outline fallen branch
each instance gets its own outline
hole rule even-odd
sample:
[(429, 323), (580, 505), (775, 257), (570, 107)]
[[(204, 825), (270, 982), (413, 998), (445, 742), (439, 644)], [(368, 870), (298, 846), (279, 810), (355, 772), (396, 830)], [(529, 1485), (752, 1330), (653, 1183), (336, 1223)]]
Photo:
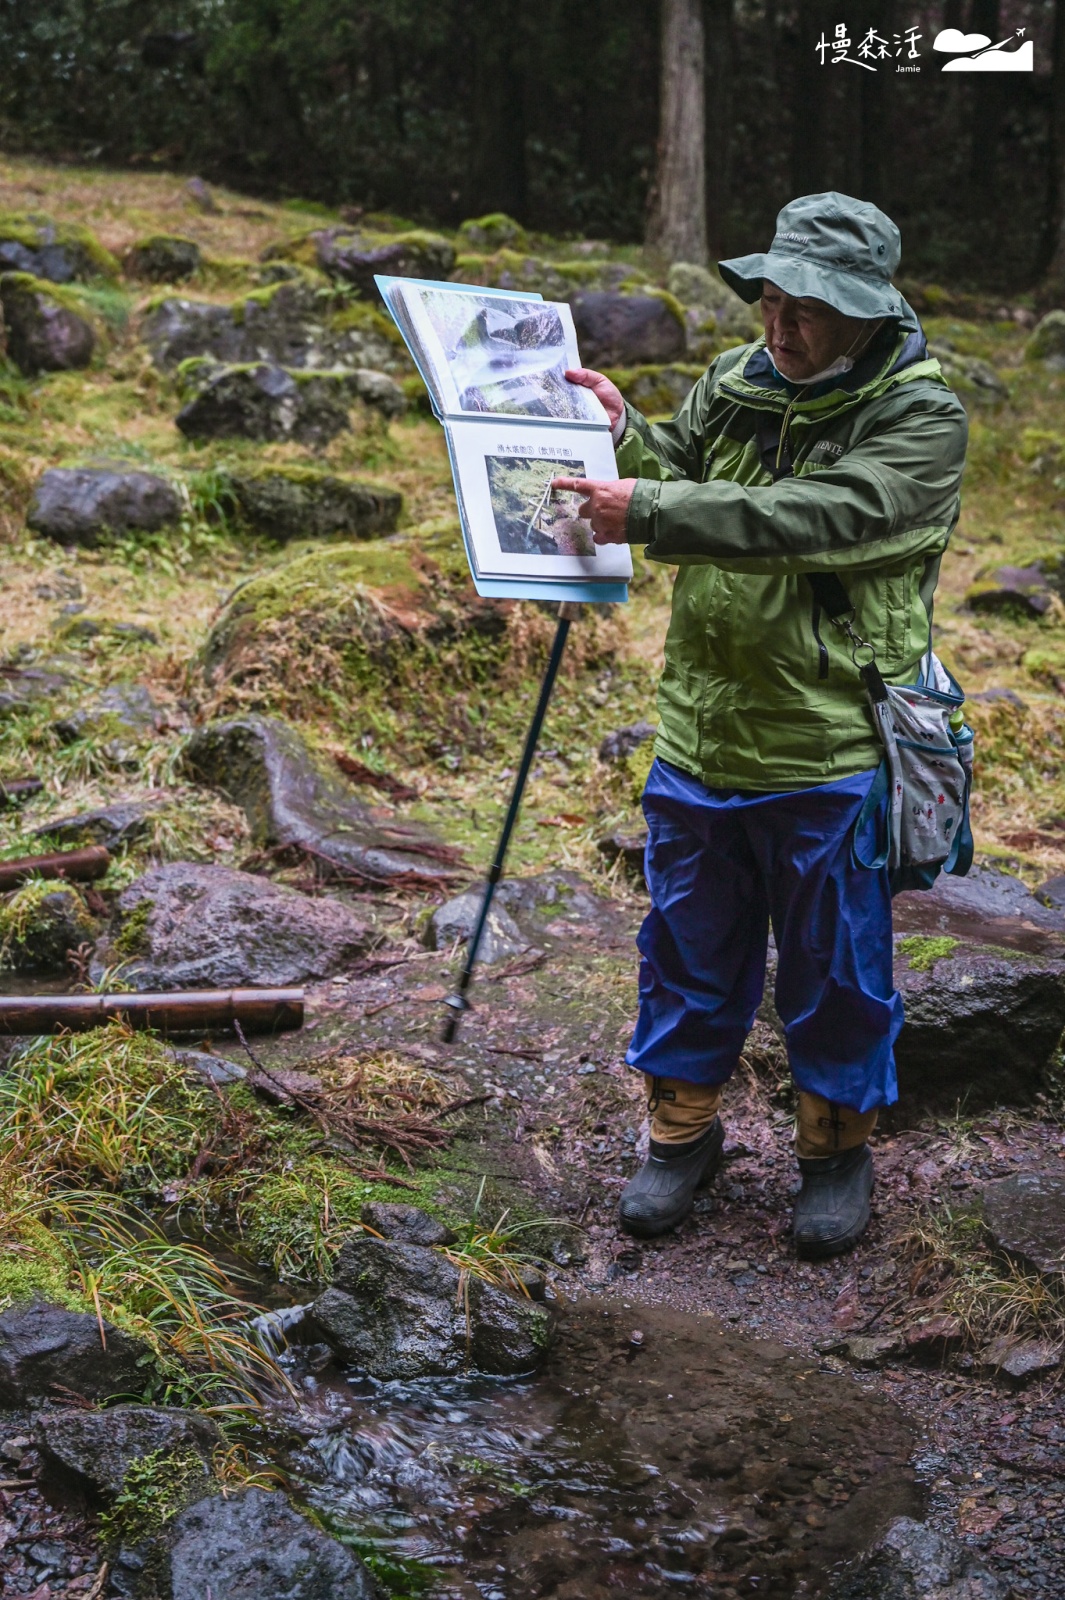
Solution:
[(41, 1036), (61, 1030), (86, 1031), (120, 1019), (134, 1029), (154, 1029), (164, 1033), (197, 1033), (232, 1028), (243, 1039), (242, 1024), (255, 1033), (289, 1031), (302, 1028), (304, 993), (303, 989), (238, 989), (153, 993), (120, 993), (0, 997), (0, 1036), (24, 1035)]

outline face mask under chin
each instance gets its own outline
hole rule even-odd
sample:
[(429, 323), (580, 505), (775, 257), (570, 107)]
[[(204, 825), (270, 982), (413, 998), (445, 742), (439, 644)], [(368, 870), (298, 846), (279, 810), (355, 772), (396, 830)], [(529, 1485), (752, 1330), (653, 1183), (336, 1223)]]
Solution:
[(801, 381), (804, 387), (814, 385), (849, 372), (854, 367), (854, 360), (849, 356), (844, 355), (839, 358), (831, 365), (819, 373), (801, 380), (792, 379), (779, 370), (770, 353), (769, 358), (775, 372), (787, 382), (794, 384)]

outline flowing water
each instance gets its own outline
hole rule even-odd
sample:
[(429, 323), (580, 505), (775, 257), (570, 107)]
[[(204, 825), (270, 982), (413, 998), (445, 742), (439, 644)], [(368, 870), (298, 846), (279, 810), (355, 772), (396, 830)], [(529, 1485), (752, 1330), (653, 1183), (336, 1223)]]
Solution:
[(839, 1562), (861, 1551), (894, 1516), (918, 1510), (914, 1475), (907, 1465), (914, 1443), (900, 1412), (850, 1379), (776, 1346), (722, 1331), (712, 1320), (659, 1309), (589, 1301), (566, 1310), (560, 1339), (542, 1376), (507, 1381), (474, 1377), (385, 1384), (331, 1367), (315, 1375), (298, 1349), (285, 1357), (305, 1397), (289, 1467), (312, 1505), (383, 1558), (421, 1569), (422, 1592), (444, 1600), (596, 1600), (689, 1593), (726, 1600), (738, 1595), (814, 1596)]

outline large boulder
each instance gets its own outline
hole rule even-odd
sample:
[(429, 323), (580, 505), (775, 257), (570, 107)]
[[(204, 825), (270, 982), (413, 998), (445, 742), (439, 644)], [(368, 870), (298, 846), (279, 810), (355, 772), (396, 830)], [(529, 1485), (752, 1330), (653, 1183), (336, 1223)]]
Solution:
[(241, 515), (253, 528), (278, 540), (331, 537), (339, 535), (360, 539), (393, 532), (402, 508), (402, 494), (387, 487), (310, 468), (263, 467), (256, 470), (231, 471), (227, 477)]
[(100, 1493), (119, 1494), (131, 1463), (153, 1453), (196, 1455), (202, 1460), (206, 1478), (213, 1454), (223, 1443), (217, 1424), (205, 1414), (174, 1408), (122, 1404), (101, 1411), (70, 1408), (42, 1413), (37, 1419), (35, 1435), (47, 1468), (79, 1478)]
[(467, 250), (489, 254), (504, 248), (518, 250), (524, 249), (527, 243), (527, 233), (519, 223), (504, 213), (497, 212), (463, 222), (457, 231), (460, 244)]
[(210, 724), (194, 733), (184, 749), (183, 766), (189, 778), (217, 789), (245, 812), (253, 840), (264, 848), (286, 847), (306, 857), (328, 875), (359, 879), (371, 883), (416, 879), (444, 880), (455, 875), (456, 855), (422, 827), (374, 814), (353, 795), (349, 785), (321, 765), (294, 729), (275, 718), (254, 715)]
[(325, 978), (343, 969), (367, 949), (373, 938), (372, 925), (361, 913), (327, 898), (311, 898), (261, 877), (221, 866), (174, 862), (154, 869), (127, 886), (118, 899), (118, 924), (109, 942), (98, 948), (92, 970), (95, 977), (122, 960), (124, 980), (137, 990), (285, 986)]
[(340, 1358), (381, 1380), (454, 1375), (470, 1369), (494, 1374), (515, 1374), (532, 1370), (541, 1363), (550, 1345), (551, 1317), (545, 1307), (460, 1271), (444, 1254), (422, 1246), (389, 1242), (360, 1233), (347, 1241), (339, 1254), (333, 1284), (314, 1303), (310, 1315), (313, 1326)]
[(93, 1402), (119, 1394), (141, 1394), (153, 1376), (150, 1347), (107, 1322), (100, 1323), (94, 1314), (69, 1310), (38, 1301), (28, 1305), (18, 1305), (0, 1313), (0, 1406), (19, 1407), (40, 1400), (53, 1401), (64, 1391)]
[(77, 890), (72, 886), (37, 880), (0, 897), (0, 965), (18, 971), (39, 973), (68, 971), (67, 955), (95, 938), (96, 926)]
[(762, 324), (756, 307), (745, 302), (723, 281), (718, 273), (696, 263), (676, 262), (671, 265), (667, 278), (667, 289), (691, 313), (696, 313), (689, 325), (694, 329), (699, 327), (698, 313), (712, 313), (716, 330), (723, 334), (748, 340), (758, 337), (762, 331)]
[(23, 273), (3, 273), (0, 277), (0, 308), (6, 333), (7, 354), (24, 375), (33, 376), (43, 372), (62, 371), (87, 367), (92, 359), (96, 338), (92, 324), (58, 291), (53, 290), (44, 281)]
[(0, 216), (0, 271), (11, 271), (62, 284), (117, 276), (118, 263), (87, 228), (72, 222), (60, 222), (39, 213), (21, 214), (6, 213)]
[(206, 360), (186, 372), (184, 387), (193, 393), (176, 416), (177, 427), (190, 439), (245, 438), (263, 441), (289, 441), (321, 449), (349, 425), (349, 410), (359, 401), (388, 418), (402, 415), (407, 403), (401, 388), (385, 374), (361, 369), (354, 371), (294, 371), (267, 363), (219, 366)]
[(1042, 361), (1053, 370), (1065, 370), (1065, 310), (1055, 309), (1047, 313), (1035, 327), (1025, 347), (1025, 359), (1031, 361)]
[(178, 283), (196, 274), (202, 266), (202, 253), (198, 244), (181, 236), (153, 235), (140, 241), (131, 248), (125, 257), (124, 266), (126, 273), (131, 277), (159, 283)]
[(352, 1551), (297, 1512), (281, 1494), (254, 1488), (223, 1496), (210, 1496), (192, 1505), (175, 1520), (170, 1541), (169, 1571), (171, 1600), (277, 1600), (376, 1600), (380, 1592), (363, 1563)]
[(136, 470), (85, 467), (74, 469), (51, 468), (45, 471), (36, 485), (26, 521), (34, 531), (47, 535), (63, 545), (95, 547), (104, 535), (134, 531), (154, 531), (178, 522), (183, 503), (172, 481), (155, 473)]
[(1010, 389), (989, 361), (958, 352), (947, 340), (928, 345), (928, 354), (939, 361), (946, 380), (963, 401), (970, 400), (998, 403), (1008, 399)]
[(1007, 1600), (1008, 1587), (983, 1565), (976, 1553), (958, 1541), (908, 1517), (895, 1519), (886, 1533), (856, 1565), (832, 1583), (825, 1593), (825, 1600)]
[(169, 371), (190, 358), (207, 357), (229, 364), (265, 362), (296, 369), (410, 369), (396, 329), (379, 311), (368, 305), (333, 307), (334, 292), (324, 291), (300, 277), (264, 287), (227, 306), (176, 297), (160, 301), (146, 315), (141, 331), (156, 364)]
[(448, 278), (455, 261), (455, 248), (443, 237), (415, 230), (385, 240), (346, 227), (315, 231), (313, 235), (318, 266), (330, 276), (354, 285), (366, 299), (380, 300), (374, 280), (375, 275), (385, 275), (440, 280)]
[(1053, 1280), (1059, 1289), (1065, 1285), (1065, 1177), (1057, 1173), (1027, 1172), (1016, 1174), (991, 1184), (984, 1190), (982, 1199), (985, 1222), (997, 1246), (1026, 1269), (1037, 1272)]
[(1037, 619), (1047, 614), (1055, 603), (1057, 591), (1051, 584), (1042, 564), (1036, 562), (1026, 566), (1004, 566), (993, 569), (973, 583), (966, 592), (965, 603), (974, 612), (1011, 616), (1022, 619)]
[(628, 367), (644, 363), (665, 363), (683, 359), (686, 347), (684, 326), (669, 298), (648, 294), (623, 294), (608, 292), (579, 293), (571, 302), (574, 321), (583, 361), (591, 367)]

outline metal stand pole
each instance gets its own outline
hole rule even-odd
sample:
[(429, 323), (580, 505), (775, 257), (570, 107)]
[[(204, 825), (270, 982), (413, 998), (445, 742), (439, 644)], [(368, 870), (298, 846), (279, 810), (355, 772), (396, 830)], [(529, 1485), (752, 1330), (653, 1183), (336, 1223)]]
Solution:
[(452, 1009), (443, 1031), (443, 1042), (450, 1043), (455, 1039), (462, 1013), (471, 1008), (467, 995), (497, 885), (502, 877), (504, 863), (511, 836), (518, 817), (523, 793), (534, 757), (571, 623), (579, 614), (579, 604), (563, 601), (559, 607), (559, 617), (550, 657), (544, 675), (537, 704), (527, 737), (520, 766), (494, 858), (487, 877), (479, 916), (468, 943), (465, 965), (456, 991), (444, 1002)]

